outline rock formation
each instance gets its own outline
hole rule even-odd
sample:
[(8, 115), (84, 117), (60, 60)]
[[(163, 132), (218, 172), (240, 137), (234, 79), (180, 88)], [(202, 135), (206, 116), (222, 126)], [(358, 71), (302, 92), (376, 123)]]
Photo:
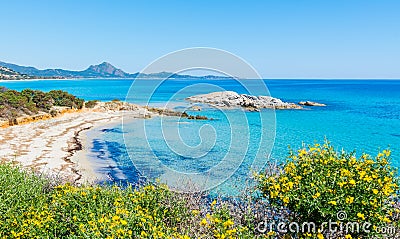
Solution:
[(257, 111), (264, 108), (275, 109), (302, 109), (302, 107), (294, 103), (283, 102), (282, 100), (269, 96), (256, 96), (244, 94), (239, 94), (235, 92), (231, 91), (225, 91), (221, 92), (215, 92), (207, 94), (197, 95), (186, 98), (188, 101), (201, 103), (208, 104), (215, 107), (222, 108), (231, 108), (240, 107), (245, 108), (252, 111)]

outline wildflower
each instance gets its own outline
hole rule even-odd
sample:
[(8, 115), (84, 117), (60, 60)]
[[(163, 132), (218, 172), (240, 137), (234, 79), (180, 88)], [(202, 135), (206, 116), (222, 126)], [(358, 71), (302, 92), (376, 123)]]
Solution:
[(337, 202), (335, 201), (329, 201), (328, 204), (335, 205), (337, 205)]
[(352, 236), (350, 234), (346, 234), (348, 235), (345, 235), (345, 239), (352, 239)]
[(233, 221), (229, 219), (230, 220), (228, 220), (225, 222), (223, 224), (225, 228), (229, 228), (229, 227), (234, 225), (234, 222)]
[(356, 181), (352, 179), (352, 180), (349, 181), (349, 184), (354, 185), (356, 184)]
[(324, 238), (323, 234), (319, 233), (318, 232), (317, 237), (319, 239), (324, 239)]
[(349, 196), (349, 197), (346, 198), (346, 203), (348, 204), (352, 204), (354, 201), (354, 197)]
[(389, 150), (383, 150), (383, 155), (384, 153), (386, 157), (389, 157), (391, 153), (391, 151)]
[(357, 213), (357, 217), (362, 218), (360, 219), (365, 220), (365, 217), (363, 213)]
[(192, 210), (192, 214), (195, 215), (199, 215), (201, 213), (197, 210)]
[(373, 189), (372, 191), (374, 194), (378, 194), (379, 191), (377, 189)]
[(321, 194), (318, 192), (316, 194), (312, 196), (314, 199), (315, 199), (319, 197), (320, 197)]
[(286, 196), (283, 200), (284, 203), (287, 204), (289, 203), (289, 198), (287, 197)]
[(204, 226), (208, 224), (207, 220), (204, 218), (203, 218), (200, 223), (201, 226)]

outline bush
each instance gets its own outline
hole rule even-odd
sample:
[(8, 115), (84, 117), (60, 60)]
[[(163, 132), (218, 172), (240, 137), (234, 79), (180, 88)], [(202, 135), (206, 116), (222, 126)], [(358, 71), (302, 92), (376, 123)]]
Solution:
[(20, 92), (13, 90), (8, 90), (4, 88), (0, 88), (0, 105), (3, 106), (0, 112), (0, 118), (7, 119), (12, 119), (19, 116), (36, 114), (40, 111), (49, 112), (53, 106), (63, 106), (73, 108), (82, 109), (84, 102), (84, 100), (76, 97), (66, 92), (59, 90), (54, 90), (47, 93), (41, 91), (28, 89), (23, 90)]
[[(29, 173), (22, 171), (20, 168), (12, 166), (9, 164), (2, 164), (0, 167), (0, 237), (5, 238), (12, 235), (17, 232), (22, 223), (24, 222), (20, 219), (30, 212), (38, 211), (43, 212), (48, 196), (48, 190), (47, 190), (49, 183), (45, 178)], [(30, 224), (34, 224), (33, 220)]]
[[(284, 167), (278, 174), (272, 175), (262, 174), (258, 175), (259, 189), (263, 194), (274, 206), (287, 208), (293, 213), (293, 217), (298, 223), (309, 222), (314, 222), (318, 228), (325, 222), (334, 222), (341, 221), (344, 225), (350, 222), (371, 223), (374, 229), (390, 224), (393, 211), (394, 198), (398, 189), (398, 179), (395, 171), (389, 164), (390, 150), (385, 150), (374, 158), (366, 154), (356, 158), (354, 153), (336, 152), (328, 142), (321, 146), (319, 144), (302, 148), (295, 154), (292, 150)], [(346, 239), (364, 234), (360, 232), (347, 233)], [(325, 230), (317, 234), (320, 239), (329, 232)]]
[(168, 238), (188, 238), (184, 236), (188, 232), (186, 223), (191, 214), (183, 197), (178, 197), (165, 186), (144, 185), (136, 189), (131, 187), (123, 188), (107, 186), (75, 186), (66, 184), (53, 187), (47, 179), (23, 171), (10, 165), (0, 165), (0, 238)]
[(96, 106), (99, 101), (97, 100), (93, 100), (85, 102), (85, 107), (88, 108), (94, 108)]

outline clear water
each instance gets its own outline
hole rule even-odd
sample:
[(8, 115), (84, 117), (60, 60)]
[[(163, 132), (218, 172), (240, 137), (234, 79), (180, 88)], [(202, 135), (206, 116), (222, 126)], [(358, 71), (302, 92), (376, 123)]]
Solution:
[[(239, 110), (223, 111), (207, 108), (192, 114), (200, 114), (217, 119), (212, 121), (192, 121), (175, 118), (156, 118), (149, 120), (125, 120), (125, 125), (114, 125), (107, 128), (95, 129), (91, 132), (93, 145), (91, 157), (95, 160), (104, 161), (107, 166), (101, 170), (120, 180), (134, 182), (139, 178), (140, 172), (166, 180), (175, 181), (172, 171), (183, 172), (190, 174), (201, 174), (207, 172), (216, 165), (221, 166), (207, 176), (210, 182), (225, 181), (226, 171), (233, 172), (233, 176), (217, 189), (231, 193), (235, 184), (239, 183), (243, 184), (243, 179), (249, 175), (250, 168), (259, 169), (268, 157), (280, 160), (286, 159), (289, 144), (292, 148), (298, 148), (304, 143), (322, 142), (326, 137), (336, 148), (350, 151), (356, 149), (358, 153), (365, 152), (375, 155), (379, 149), (390, 147), (393, 153), (393, 166), (400, 166), (400, 81), (390, 80), (265, 80), (271, 95), (289, 102), (298, 102), (306, 99), (327, 104), (327, 107), (316, 107), (305, 110), (282, 110), (273, 112), (264, 109), (261, 113), (243, 112)], [(116, 99), (125, 99), (130, 102), (145, 104), (147, 88), (154, 85), (156, 81), (146, 80), (126, 98), (132, 80), (111, 80), (58, 80), (11, 82), (1, 82), (0, 85), (19, 90), (26, 88), (45, 90), (61, 89), (88, 100), (97, 99), (105, 101)], [(177, 109), (185, 109), (188, 105), (184, 98), (191, 95), (215, 91), (220, 88), (246, 94), (246, 90), (233, 80), (168, 80), (159, 86), (151, 98), (151, 105), (162, 105), (169, 101), (171, 106)], [(177, 95), (174, 94), (184, 87), (186, 90)], [(272, 126), (276, 121), (276, 135)], [(178, 129), (180, 138), (174, 137)], [(129, 158), (134, 158), (134, 165)], [(125, 148), (124, 135), (127, 143)], [(189, 86), (196, 83), (196, 87)], [(147, 137), (143, 134), (144, 128)]]

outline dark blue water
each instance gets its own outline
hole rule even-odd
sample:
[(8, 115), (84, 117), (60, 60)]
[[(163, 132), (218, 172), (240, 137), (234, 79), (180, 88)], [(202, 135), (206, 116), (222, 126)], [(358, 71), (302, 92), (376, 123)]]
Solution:
[[(155, 118), (151, 120), (126, 121), (123, 127), (119, 124), (110, 128), (117, 129), (99, 132), (92, 151), (113, 161), (120, 170), (111, 172), (115, 178), (134, 182), (138, 177), (138, 170), (142, 173), (174, 182), (174, 172), (182, 172), (188, 174), (202, 174), (209, 172), (209, 181), (225, 181), (228, 171), (233, 171), (233, 175), (222, 188), (231, 188), (233, 183), (249, 175), (250, 171), (262, 167), (267, 158), (282, 160), (286, 157), (289, 145), (293, 148), (298, 148), (303, 143), (321, 142), (326, 138), (339, 149), (376, 154), (379, 149), (390, 147), (393, 153), (393, 164), (400, 167), (400, 81), (388, 80), (265, 80), (271, 95), (289, 102), (309, 100), (327, 104), (327, 107), (316, 107), (305, 110), (280, 110), (273, 112), (267, 109), (259, 113), (236, 111), (224, 111), (208, 108), (192, 113), (204, 115), (217, 119), (212, 121), (192, 121), (174, 118)], [(146, 104), (149, 89), (154, 87), (156, 81), (143, 81), (126, 96), (133, 80), (49, 80), (0, 83), (0, 85), (19, 90), (26, 88), (45, 90), (61, 89), (88, 100), (97, 99), (101, 100), (124, 99), (130, 102)], [(247, 94), (247, 90), (234, 80), (169, 80), (164, 82), (151, 95), (150, 103), (154, 105), (163, 105), (169, 100), (169, 106), (179, 109), (185, 109), (189, 104), (183, 100), (187, 96), (215, 91), (219, 89), (236, 91)], [(254, 87), (256, 94), (265, 92)], [(248, 80), (247, 86), (254, 84)], [(185, 90), (175, 95), (181, 88)]]

